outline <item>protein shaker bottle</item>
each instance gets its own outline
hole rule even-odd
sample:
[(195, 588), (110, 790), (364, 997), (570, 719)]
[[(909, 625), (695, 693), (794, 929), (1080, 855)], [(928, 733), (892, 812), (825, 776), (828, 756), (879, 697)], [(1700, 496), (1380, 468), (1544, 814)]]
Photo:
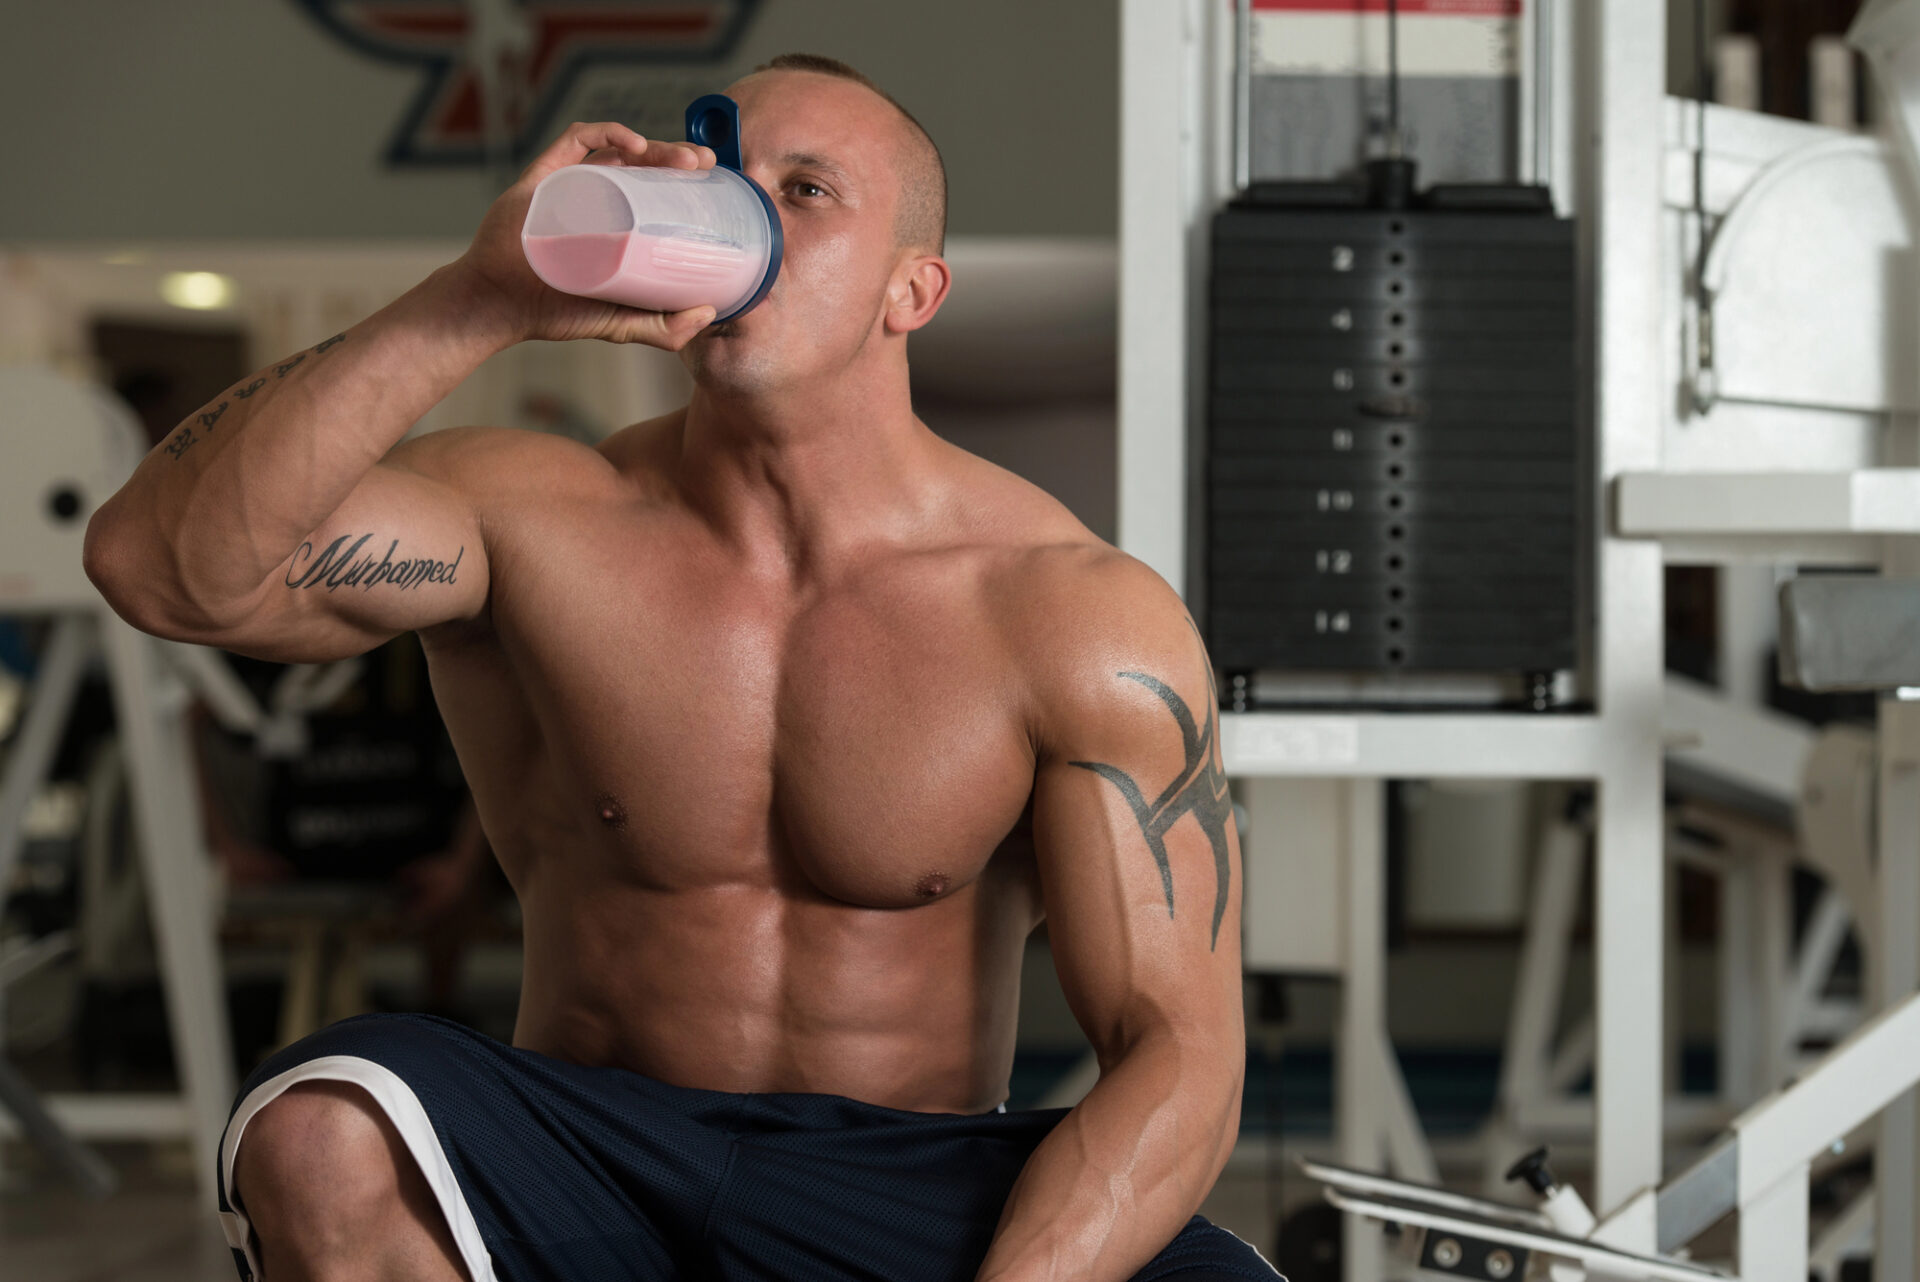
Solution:
[(522, 233), (523, 250), (534, 273), (555, 290), (648, 310), (674, 312), (703, 305), (716, 307), (716, 323), (742, 314), (760, 302), (776, 280), (783, 250), (779, 215), (769, 196), (741, 171), (738, 105), (726, 95), (710, 94), (695, 100), (686, 110), (687, 141), (712, 148), (718, 161), (713, 169), (696, 171), (583, 163), (556, 170), (536, 186)]

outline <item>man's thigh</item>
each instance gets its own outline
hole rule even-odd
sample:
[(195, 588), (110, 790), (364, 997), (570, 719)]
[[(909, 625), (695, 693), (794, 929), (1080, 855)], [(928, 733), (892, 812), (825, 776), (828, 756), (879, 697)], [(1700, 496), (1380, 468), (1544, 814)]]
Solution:
[(449, 1224), (425, 1176), (389, 1116), (362, 1088), (343, 1081), (315, 1080), (292, 1086), (253, 1115), (233, 1161), (234, 1204), (250, 1220), (253, 1254), (274, 1276), (376, 1270), (388, 1275), (472, 1282)]
[(578, 1068), (506, 1046), (445, 1021), (413, 1016), (371, 1016), (336, 1024), (271, 1057), (243, 1088), (222, 1146), (222, 1219), (243, 1278), (260, 1276), (248, 1218), (232, 1184), (237, 1154), (251, 1119), (292, 1086), (315, 1081), (351, 1082), (374, 1101), (406, 1145), (445, 1216), (464, 1264), (476, 1282), (661, 1282), (673, 1278), (710, 1203), (725, 1159), (725, 1138), (675, 1108), (676, 1091), (632, 1074)]
[[(748, 1116), (703, 1238), (717, 1282), (785, 1282), (798, 1277), (900, 1278), (923, 1282), (971, 1282), (984, 1259), (1008, 1197), (1030, 1155), (1067, 1110), (1040, 1110), (992, 1115), (910, 1115), (822, 1097), (821, 1110), (834, 1109), (833, 1126), (754, 1131)], [(1184, 1282), (1210, 1277), (1270, 1280), (1278, 1276), (1250, 1246), (1196, 1215), (1136, 1281), (1178, 1276)]]
[(704, 1237), (715, 1282), (788, 1282), (795, 1278), (898, 1278), (926, 1282), (973, 1282), (1007, 1198), (1028, 1158), (1066, 1110), (978, 1115), (904, 1113), (837, 1097), (770, 1096), (744, 1104), (732, 1160)]
[(1162, 1279), (1173, 1279), (1177, 1282), (1202, 1282), (1251, 1280), (1268, 1282), (1281, 1276), (1254, 1247), (1230, 1232), (1196, 1215), (1158, 1256), (1135, 1275), (1131, 1282), (1158, 1282)]

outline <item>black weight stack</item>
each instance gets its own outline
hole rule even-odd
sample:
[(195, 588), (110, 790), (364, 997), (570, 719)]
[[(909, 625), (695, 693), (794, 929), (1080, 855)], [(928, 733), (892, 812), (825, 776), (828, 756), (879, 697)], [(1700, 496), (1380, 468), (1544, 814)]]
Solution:
[(1223, 672), (1514, 673), (1534, 679), (1575, 664), (1580, 455), (1577, 446), (1574, 224), (1554, 216), (1541, 188), (1438, 188), (1413, 196), (1407, 162), (1376, 162), (1372, 186), (1260, 184), (1214, 218), (1208, 457), (1208, 612), (1211, 655)]

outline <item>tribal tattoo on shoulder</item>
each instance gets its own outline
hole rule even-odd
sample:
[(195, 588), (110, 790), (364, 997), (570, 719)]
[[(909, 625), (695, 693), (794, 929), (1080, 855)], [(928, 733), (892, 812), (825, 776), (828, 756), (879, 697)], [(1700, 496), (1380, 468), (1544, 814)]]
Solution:
[(1209, 839), (1216, 871), (1216, 897), (1213, 911), (1210, 950), (1217, 946), (1218, 933), (1228, 901), (1230, 869), (1228, 831), (1233, 819), (1226, 778), (1214, 763), (1217, 728), (1217, 691), (1208, 665), (1209, 704), (1203, 729), (1178, 693), (1151, 674), (1121, 670), (1116, 677), (1140, 683), (1158, 697), (1180, 727), (1185, 759), (1177, 776), (1150, 802), (1134, 776), (1112, 764), (1076, 760), (1070, 764), (1096, 773), (1117, 787), (1133, 812), (1160, 873), (1170, 919), (1174, 916), (1174, 887), (1164, 836), (1183, 817), (1190, 813)]

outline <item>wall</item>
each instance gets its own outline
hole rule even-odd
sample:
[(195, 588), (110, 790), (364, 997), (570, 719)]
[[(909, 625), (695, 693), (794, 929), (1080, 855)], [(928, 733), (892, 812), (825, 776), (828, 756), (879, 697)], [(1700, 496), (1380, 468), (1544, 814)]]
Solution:
[(1114, 450), (1115, 409), (1112, 399), (1038, 401), (991, 411), (916, 397), (916, 411), (932, 430), (953, 443), (1019, 475), (1053, 495), (1097, 536), (1110, 541), (1115, 535), (1116, 461)]
[[(420, 70), (371, 60), (325, 33), (294, 0), (67, 0), (11, 6), (0, 48), (0, 167), (10, 189), (0, 201), (0, 240), (466, 237), (511, 171), (387, 169), (382, 160), (389, 137), (420, 83)], [(942, 146), (951, 172), (953, 231), (962, 234), (1110, 235), (1114, 231), (1117, 184), (1117, 8), (1114, 0), (763, 0), (732, 61), (743, 69), (781, 51), (804, 50), (848, 59), (904, 100)], [(733, 77), (716, 72), (713, 89)]]

